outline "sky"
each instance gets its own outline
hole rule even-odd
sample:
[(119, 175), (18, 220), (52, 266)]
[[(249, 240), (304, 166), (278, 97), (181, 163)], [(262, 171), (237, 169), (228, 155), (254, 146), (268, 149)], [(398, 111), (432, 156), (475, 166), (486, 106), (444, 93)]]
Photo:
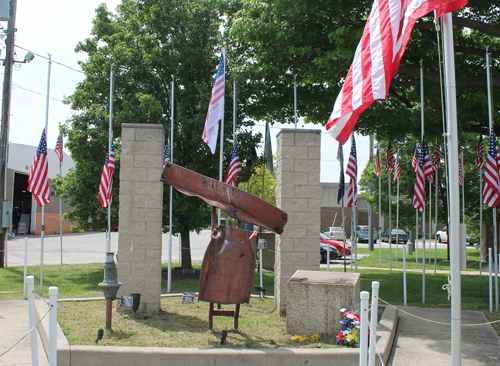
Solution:
[[(9, 141), (16, 143), (37, 146), (44, 128), (47, 112), (48, 54), (51, 54), (52, 62), (50, 74), (47, 143), (48, 147), (54, 149), (58, 134), (58, 124), (63, 123), (72, 113), (70, 107), (62, 103), (63, 98), (73, 93), (77, 84), (83, 80), (84, 76), (79, 70), (78, 60), (85, 60), (86, 54), (76, 54), (74, 50), (78, 43), (89, 37), (96, 8), (100, 3), (106, 3), (109, 10), (113, 10), (121, 2), (109, 0), (87, 0), (83, 1), (53, 0), (49, 2), (42, 2), (34, 0), (24, 0), (17, 3), (15, 53), (18, 61), (22, 61), (28, 50), (35, 53), (35, 59), (29, 63), (15, 65), (12, 77)], [(305, 125), (299, 121), (298, 128), (315, 129), (322, 129), (321, 138), (321, 159), (320, 182), (338, 182), (340, 167), (336, 159), (338, 142), (328, 135), (323, 126)], [(356, 136), (359, 177), (368, 160), (369, 154), (367, 137)], [(280, 128), (291, 128), (295, 126), (275, 124), (271, 129), (272, 151), (276, 151), (276, 135)], [(344, 157), (346, 163), (350, 150), (350, 141), (344, 145)], [(254, 131), (264, 133), (264, 123), (254, 126)], [(7, 21), (1, 21), (0, 25), (7, 30)], [(5, 57), (5, 49), (1, 48), (0, 58)], [(333, 102), (336, 96), (332, 96)]]

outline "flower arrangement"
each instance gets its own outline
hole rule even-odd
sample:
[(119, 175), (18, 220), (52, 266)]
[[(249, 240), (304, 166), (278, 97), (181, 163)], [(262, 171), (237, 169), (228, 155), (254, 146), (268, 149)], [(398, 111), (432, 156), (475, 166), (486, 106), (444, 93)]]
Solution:
[(336, 337), (336, 345), (339, 345), (349, 347), (359, 347), (359, 335), (360, 319), (360, 315), (350, 310), (344, 308), (339, 310), (342, 314), (344, 319), (339, 322), (343, 325), (342, 326), (341, 330)]

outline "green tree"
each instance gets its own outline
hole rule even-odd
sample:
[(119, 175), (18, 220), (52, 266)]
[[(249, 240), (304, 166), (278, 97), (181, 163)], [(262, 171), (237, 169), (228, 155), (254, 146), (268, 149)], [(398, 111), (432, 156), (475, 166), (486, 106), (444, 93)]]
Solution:
[(275, 194), (276, 188), (276, 180), (266, 168), (265, 164), (258, 166), (255, 172), (250, 178), (247, 182), (243, 182), (238, 184), (238, 188), (246, 191), (274, 205), (276, 204), (276, 198)]
[[(165, 129), (166, 139), (170, 136), (171, 97), (170, 82), (175, 81), (174, 163), (210, 177), (218, 178), (220, 142), (213, 156), (201, 138), (220, 50), (220, 16), (225, 2), (220, 0), (164, 1), (124, 0), (117, 8), (115, 13), (109, 12), (104, 4), (97, 7), (91, 35), (77, 45), (76, 52), (87, 53), (87, 60), (80, 64), (86, 76), (67, 101), (75, 112), (64, 127), (68, 139), (67, 146), (75, 163), (75, 170), (56, 182), (56, 189), (75, 210), (69, 216), (83, 227), (105, 227), (106, 209), (101, 209), (97, 196), (100, 177), (107, 150), (108, 138), (110, 69), (113, 65), (115, 71), (113, 123), (113, 133), (118, 158), (113, 190), (114, 197), (113, 214), (117, 216), (119, 181), (119, 163), (121, 123), (162, 123)], [(210, 208), (199, 199), (179, 194), (174, 190), (173, 231), (181, 234), (182, 248), (182, 268), (191, 268), (189, 233), (207, 227), (210, 222)], [(253, 135), (246, 128), (254, 123), (244, 119), (243, 107), (239, 106), (240, 121), (237, 127), (240, 160), (245, 161), (251, 158), (255, 147), (260, 140), (260, 134)], [(232, 148), (232, 125), (225, 124), (224, 165), (226, 169)], [(240, 179), (247, 179), (251, 176), (253, 168), (248, 164)], [(168, 207), (169, 189), (165, 186), (164, 207)], [(230, 121), (231, 110), (226, 107), (226, 121)], [(168, 208), (163, 217), (164, 223), (168, 222)], [(226, 99), (230, 94), (232, 88), (226, 88)]]

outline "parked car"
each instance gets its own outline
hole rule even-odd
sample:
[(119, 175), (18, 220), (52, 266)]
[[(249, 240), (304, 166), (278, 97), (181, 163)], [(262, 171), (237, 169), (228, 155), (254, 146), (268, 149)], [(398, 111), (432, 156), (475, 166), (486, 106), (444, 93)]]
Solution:
[(329, 236), (329, 239), (343, 241), (345, 240), (345, 233), (343, 228), (339, 227), (330, 227), (325, 231), (325, 235)]
[[(344, 244), (342, 241), (332, 240), (326, 235), (322, 233), (320, 233), (320, 242), (323, 246), (324, 243), (326, 249), (326, 245), (330, 245), (334, 247), (337, 250), (338, 254), (338, 258), (340, 258), (344, 257)], [(346, 243), (345, 248), (345, 252), (348, 257), (351, 253), (351, 247), (350, 245)], [(326, 255), (326, 251), (325, 249), (325, 253)]]
[(329, 256), (330, 261), (334, 260), (339, 258), (339, 254), (335, 246), (329, 244), (321, 243), (320, 244), (320, 250), (321, 258), (320, 263), (322, 264), (326, 264), (328, 259), (327, 248), (330, 248), (330, 252)]
[[(448, 243), (448, 238), (447, 227), (444, 227), (443, 229), (436, 232), (436, 238), (439, 244), (440, 243)], [(476, 235), (466, 234), (466, 244), (469, 245), (474, 245), (478, 241)]]
[[(398, 236), (398, 239), (399, 243), (407, 244), (409, 238), (407, 233), (403, 230), (399, 229), (391, 229), (391, 237), (390, 242), (392, 243), (396, 243), (396, 236)], [(385, 230), (381, 235), (381, 241), (384, 242), (389, 242), (389, 230)]]
[[(369, 226), (365, 226), (360, 225), (356, 226), (356, 231), (357, 241), (360, 242), (369, 242)], [(373, 239), (375, 243), (379, 235), (378, 234), (376, 229), (374, 226)]]

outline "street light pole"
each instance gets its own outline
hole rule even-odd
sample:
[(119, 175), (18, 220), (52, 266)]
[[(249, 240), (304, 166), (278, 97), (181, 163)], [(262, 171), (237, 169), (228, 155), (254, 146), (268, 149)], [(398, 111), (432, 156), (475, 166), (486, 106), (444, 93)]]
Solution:
[[(0, 197), (0, 210), (3, 206), (4, 197), (3, 193), (5, 189), (6, 181), (5, 179), (7, 168), (8, 138), (9, 124), (10, 104), (12, 79), (13, 57), (14, 40), (16, 12), (17, 6), (17, 0), (11, 0), (10, 17), (8, 23), (6, 42), (6, 50), (5, 59), (2, 107), (1, 121), (0, 152), (0, 160), (1, 164), (0, 169)], [(4, 268), (5, 258), (5, 248), (6, 230), (1, 227), (3, 225), (0, 225), (0, 268)]]

